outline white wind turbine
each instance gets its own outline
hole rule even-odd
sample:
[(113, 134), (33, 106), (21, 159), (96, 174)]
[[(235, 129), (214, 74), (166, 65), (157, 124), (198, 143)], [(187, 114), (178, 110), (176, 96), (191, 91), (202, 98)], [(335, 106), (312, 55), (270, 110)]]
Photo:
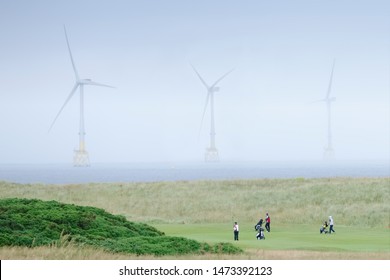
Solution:
[(66, 105), (73, 96), (78, 88), (80, 89), (80, 112), (79, 135), (79, 149), (74, 151), (74, 158), (73, 160), (74, 166), (89, 166), (89, 156), (86, 150), (85, 145), (85, 138), (84, 115), (84, 86), (89, 85), (100, 86), (114, 88), (111, 86), (95, 82), (90, 79), (80, 79), (73, 58), (71, 51), (67, 34), (65, 26), (64, 25), (64, 30), (70, 57), (75, 75), (76, 82), (65, 102), (56, 116), (50, 127), (49, 131), (51, 130), (59, 116), (63, 110)]
[(210, 113), (211, 117), (210, 136), (210, 147), (206, 148), (205, 157), (205, 162), (214, 162), (219, 161), (218, 151), (215, 145), (215, 133), (214, 110), (214, 93), (219, 91), (219, 87), (216, 86), (221, 80), (234, 70), (234, 68), (226, 73), (217, 80), (210, 86), (206, 83), (192, 64), (191, 65), (195, 72), (205, 87), (206, 87), (207, 91), (206, 101), (202, 117), (201, 126), (202, 127), (203, 122), (208, 103), (210, 99)]
[(327, 146), (324, 149), (324, 159), (332, 159), (334, 156), (334, 150), (332, 145), (332, 141), (331, 120), (331, 103), (335, 101), (336, 99), (335, 97), (331, 97), (330, 95), (332, 86), (333, 75), (335, 63), (335, 59), (334, 58), (333, 62), (330, 79), (328, 87), (327, 93), (324, 99), (320, 100), (321, 101), (325, 102), (327, 107), (327, 112), (328, 132)]

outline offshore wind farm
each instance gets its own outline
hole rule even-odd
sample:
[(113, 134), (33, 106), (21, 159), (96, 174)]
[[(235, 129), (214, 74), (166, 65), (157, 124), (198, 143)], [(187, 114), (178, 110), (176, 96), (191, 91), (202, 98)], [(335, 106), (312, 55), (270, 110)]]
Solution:
[[(0, 148), (0, 164), (43, 164), (68, 163), (76, 165), (92, 165), (96, 163), (199, 162), (218, 158), (219, 162), (272, 161), (321, 161), (325, 154), (337, 153), (336, 160), (388, 160), (390, 135), (388, 115), (389, 73), (385, 21), (383, 2), (375, 6), (360, 3), (356, 11), (351, 11), (347, 3), (337, 4), (339, 13), (351, 18), (348, 22), (332, 16), (334, 3), (320, 3), (321, 9), (309, 6), (302, 0), (298, 4), (284, 3), (285, 10), (274, 3), (213, 3), (206, 12), (202, 3), (195, 4), (191, 13), (185, 3), (170, 4), (166, 15), (158, 12), (166, 6), (157, 3), (150, 9), (143, 4), (130, 3), (100, 4), (88, 16), (80, 12), (89, 8), (83, 3), (76, 12), (64, 4), (42, 6), (25, 3), (27, 9), (20, 15), (17, 3), (2, 4), (1, 30), (5, 43), (1, 46), (0, 125), (3, 132)], [(306, 104), (320, 95), (322, 85), (328, 85), (330, 92), (325, 92), (324, 106)], [(337, 56), (334, 80), (330, 81), (331, 67), (325, 67)], [(101, 82), (118, 87), (113, 95), (110, 88), (95, 85)], [(236, 70), (212, 86), (233, 65)], [(292, 14), (298, 15), (291, 25), (285, 20)], [(202, 97), (202, 79), (208, 84)], [(51, 133), (46, 131), (55, 117)], [(258, 17), (259, 9), (269, 16)], [(71, 95), (65, 96), (72, 81)], [(193, 62), (198, 74), (187, 64)], [(199, 130), (200, 118), (204, 119)], [(68, 32), (65, 36), (64, 22)]]
[[(36, 258), (41, 259), (134, 259), (145, 258), (248, 259), (390, 259), (388, 237), (390, 158), (390, 71), (389, 18), (390, 2), (382, 0), (276, 1), (190, 0), (142, 1), (75, 1), (0, 1), (0, 132), (0, 218), (4, 226), (0, 234), (0, 259)], [(266, 232), (266, 240), (256, 240), (253, 225), (266, 213), (272, 217), (272, 232)], [(329, 216), (334, 217), (336, 234), (319, 234), (318, 229)], [(240, 242), (233, 241), (232, 223), (240, 222)], [(316, 105), (307, 103), (323, 97)]]

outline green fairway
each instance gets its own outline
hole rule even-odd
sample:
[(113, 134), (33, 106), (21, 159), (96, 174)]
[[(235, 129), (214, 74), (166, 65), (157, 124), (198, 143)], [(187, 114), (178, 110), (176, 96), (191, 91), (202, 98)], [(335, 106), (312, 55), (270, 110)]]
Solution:
[(156, 224), (154, 226), (168, 235), (185, 237), (204, 242), (214, 243), (219, 242), (230, 242), (244, 249), (260, 249), (283, 250), (301, 250), (351, 252), (390, 252), (390, 233), (389, 229), (348, 227), (340, 226), (335, 227), (336, 233), (328, 234), (319, 234), (320, 225), (276, 225), (272, 227), (270, 233), (265, 232), (266, 240), (259, 240), (255, 239), (256, 233), (254, 229), (254, 224), (240, 224), (240, 237), (238, 242), (233, 241), (233, 234), (232, 227), (228, 224), (222, 224), (210, 223), (208, 224)]

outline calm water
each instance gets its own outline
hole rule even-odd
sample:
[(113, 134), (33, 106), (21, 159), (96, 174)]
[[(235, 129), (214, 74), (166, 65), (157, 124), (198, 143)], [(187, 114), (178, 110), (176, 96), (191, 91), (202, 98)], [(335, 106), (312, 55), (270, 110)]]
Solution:
[(63, 164), (47, 165), (0, 165), (0, 181), (5, 181), (21, 183), (51, 183), (56, 184), (98, 182), (142, 182), (163, 181), (196, 180), (206, 179), (211, 180), (234, 179), (279, 178), (294, 178), (298, 177), (311, 178), (336, 177), (390, 177), (390, 161), (339, 161), (327, 162), (319, 161), (317, 162), (264, 162), (226, 163), (161, 163), (149, 164), (145, 163), (139, 164), (98, 164), (85, 168), (76, 168), (70, 165)]

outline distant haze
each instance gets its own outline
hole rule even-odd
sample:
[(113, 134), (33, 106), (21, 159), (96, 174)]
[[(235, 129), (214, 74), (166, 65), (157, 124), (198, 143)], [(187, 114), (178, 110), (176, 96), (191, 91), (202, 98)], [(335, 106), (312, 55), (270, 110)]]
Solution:
[(194, 65), (206, 82), (212, 83), (231, 68), (236, 69), (219, 83), (220, 90), (215, 93), (215, 117), (216, 143), (221, 161), (274, 160), (321, 160), (327, 141), (327, 115), (325, 102), (315, 102), (326, 97), (333, 59), (336, 60), (331, 95), (337, 99), (332, 104), (332, 138), (336, 160), (390, 160), (390, 0), (340, 0), (318, 1), (314, 0), (280, 1), (191, 0), (143, 1), (37, 1), (0, 1), (0, 164), (17, 163), (72, 163), (73, 149), (78, 148), (79, 114), (79, 96), (77, 92), (64, 109), (49, 134), (49, 127), (73, 87), (75, 80), (63, 28), (65, 24), (73, 55), (80, 77), (111, 85), (117, 89), (84, 86), (86, 145), (92, 163), (183, 161), (203, 161), (205, 149), (209, 144), (210, 112), (206, 112), (200, 136), (198, 135), (207, 92), (189, 64)]

